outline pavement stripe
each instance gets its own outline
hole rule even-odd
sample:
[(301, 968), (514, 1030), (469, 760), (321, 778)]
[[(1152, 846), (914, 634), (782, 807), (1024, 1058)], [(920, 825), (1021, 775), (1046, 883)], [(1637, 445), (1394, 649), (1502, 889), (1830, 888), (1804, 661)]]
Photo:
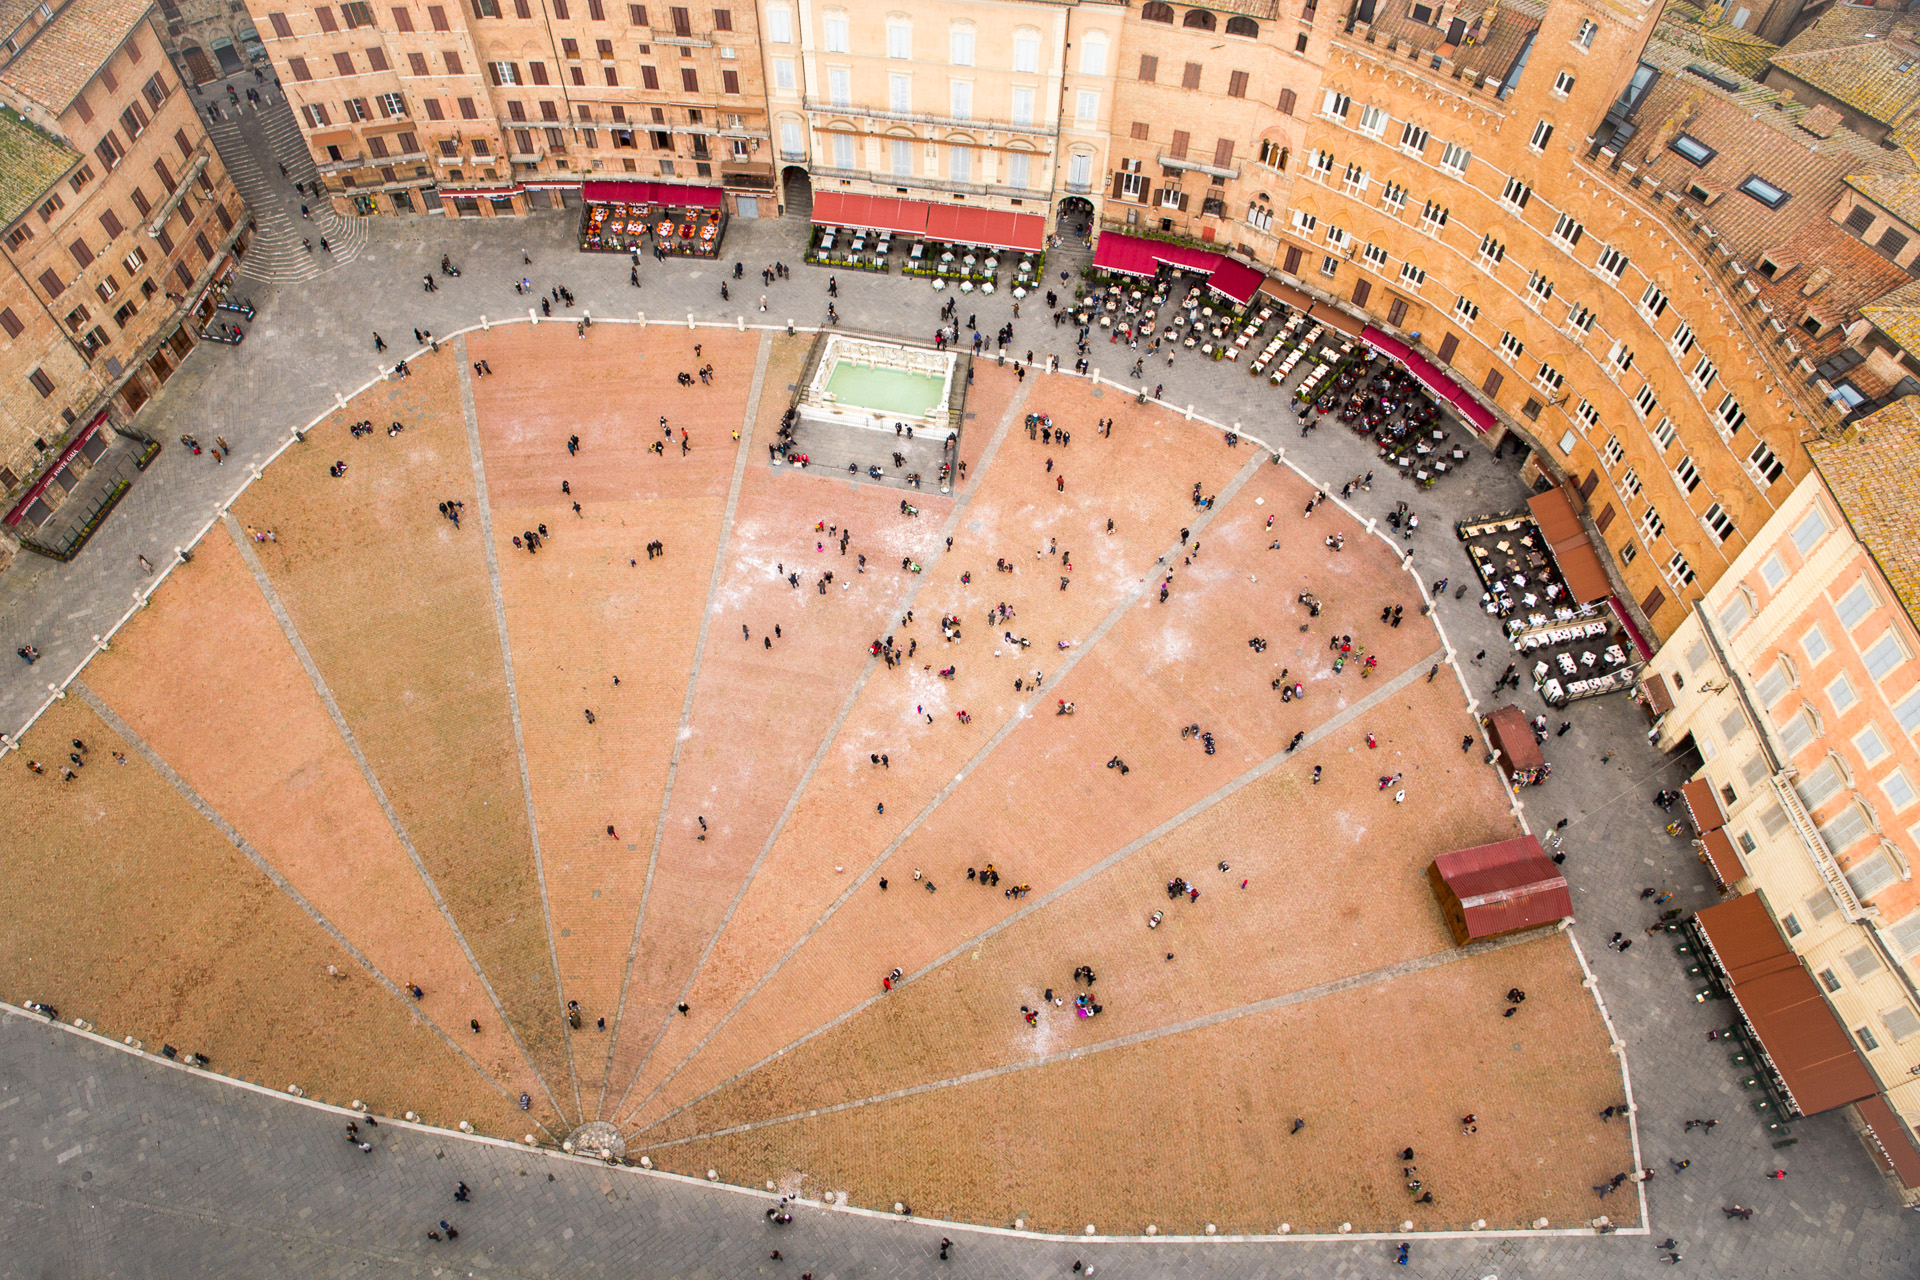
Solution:
[(687, 741), (698, 681), (703, 663), (715, 599), (724, 578), (729, 547), (766, 376), (770, 364), (772, 331), (761, 331), (754, 372), (743, 420), (746, 428), (740, 434), (730, 489), (723, 517), (682, 708), (648, 860), (646, 874), (616, 1008), (614, 1034), (608, 1037), (607, 1057), (595, 1116), (603, 1115), (631, 979), (644, 923), (679, 764)]
[[(870, 657), (822, 738), (782, 812), (687, 979), (677, 999), (684, 1001), (788, 822), (870, 678), (879, 665), (879, 659)], [(1022, 381), (973, 472), (973, 484), (962, 489), (942, 529), (942, 539), (957, 530), (983, 477), (1023, 407), (1030, 384)], [(672, 1018), (666, 1015), (614, 1111), (619, 1111), (646, 1069)], [(924, 573), (903, 604), (902, 611), (911, 610), (920, 589), (932, 576)], [(944, 540), (928, 555), (927, 566), (933, 566), (944, 554)]]
[(533, 801), (509, 633), (490, 512), (490, 504), (465, 335), (461, 334), (454, 339), (462, 406), (475, 482), (475, 502), (485, 556), (521, 779), (530, 841), (541, 897), (542, 915), (549, 943), (549, 960), (555, 983), (555, 1011), (567, 1050), (577, 1118), (585, 1119), (571, 1037), (571, 1029), (565, 1010), (537, 817)]
[[(68, 687), (163, 778), (179, 794), (273, 884), (320, 927), (359, 965), (395, 999), (431, 1030), (501, 1096), (513, 1101), (513, 1095), (467, 1052), (462, 1043), (450, 1035), (348, 939), (342, 931), (271, 864), (250, 842), (82, 679), (76, 678)], [(529, 1115), (528, 1120), (543, 1129), (538, 1120)]]
[(388, 821), (416, 869), (431, 898), (474, 971), (485, 993), (532, 1071), (541, 1082), (557, 1112), (565, 1115), (526, 1048), (440, 891), (336, 701), (246, 535), (230, 511), (223, 513), (221, 522), (236, 546), (279, 625)]
[[(699, 1043), (669, 1072), (627, 1117), (629, 1121), (680, 1072), (745, 1005), (778, 973), (876, 872), (879, 868), (965, 781), (1032, 712), (1042, 700), (1042, 686), (1034, 686), (1032, 694), (957, 773), (847, 887), (835, 901), (708, 1031)], [(1045, 682), (1045, 691), (1050, 693), (1151, 589), (1158, 578), (1157, 565), (1111, 611)], [(1191, 536), (1198, 537), (1267, 460), (1263, 452), (1248, 461), (1191, 527)], [(995, 445), (1003, 438), (1023, 400), (1018, 396), (996, 433)], [(954, 527), (960, 512), (958, 505), (948, 521), (948, 529)], [(1179, 548), (1174, 545), (1157, 563), (1161, 564)], [(986, 475), (988, 459), (983, 459), (977, 474)]]
[(1189, 1032), (1201, 1030), (1421, 972), (1541, 938), (1542, 934), (1524, 933), (1442, 951), (1243, 1005), (1084, 1046), (836, 1104), (649, 1145), (641, 1150), (659, 1150), (693, 1142), (724, 1137), (897, 1100), (1054, 1065)]
[[(927, 975), (969, 952), (1030, 914), (1073, 891), (1177, 829), (1294, 758), (1298, 749), (1278, 752), (1101, 860), (895, 983), (894, 990)], [(1373, 694), (1312, 729), (1300, 744), (1307, 749), (1358, 719), (1418, 678), (1424, 668), (1441, 657), (1444, 651), (1435, 651), (1376, 690)], [(886, 997), (882, 994), (865, 1000), (643, 1127), (641, 1133), (661, 1124), (846, 1021)]]

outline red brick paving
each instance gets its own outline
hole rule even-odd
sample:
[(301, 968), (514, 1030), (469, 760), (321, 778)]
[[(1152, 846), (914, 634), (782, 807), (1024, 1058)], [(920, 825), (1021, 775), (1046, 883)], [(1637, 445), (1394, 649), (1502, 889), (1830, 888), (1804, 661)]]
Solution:
[[(757, 420), (747, 443), (748, 462), (672, 802), (667, 819), (619, 1038), (611, 1057), (609, 1105), (618, 1102), (765, 842), (867, 658), (865, 647), (848, 638), (883, 633), (897, 615), (910, 580), (885, 564), (896, 548), (887, 537), (901, 522), (898, 491), (765, 464), (765, 451), (789, 402), (783, 388), (798, 377), (807, 343), (778, 338)], [(938, 526), (952, 502), (932, 495), (919, 500), (922, 530)], [(820, 521), (853, 532), (844, 558), (832, 533), (814, 531)], [(829, 568), (837, 574), (833, 589), (821, 597), (813, 584)], [(803, 574), (802, 589), (791, 588), (779, 567)], [(866, 552), (875, 565), (873, 572), (857, 573), (857, 556)], [(770, 650), (765, 644), (777, 624), (783, 633)], [(701, 817), (708, 822), (707, 840), (699, 839)]]
[[(486, 359), (496, 373), (473, 383), (533, 798), (563, 988), (547, 1016), (558, 1027), (561, 998), (581, 1003), (584, 1027), (573, 1039), (584, 1107), (594, 1110), (604, 1038), (592, 1029), (599, 1017), (613, 1018), (684, 696), (738, 448), (730, 437), (748, 399), (760, 335), (603, 325), (580, 341), (571, 325), (509, 326), (469, 338), (470, 359)], [(705, 361), (719, 366), (715, 386), (680, 387), (675, 376)], [(544, 524), (551, 533), (538, 555), (513, 547), (513, 534)], [(662, 455), (647, 453), (666, 415), (676, 440)], [(667, 555), (649, 561), (644, 545), (659, 537)], [(691, 451), (683, 456), (677, 442), (681, 428), (690, 432)], [(573, 433), (582, 438), (578, 456), (565, 448)]]
[[(458, 392), (458, 359), (450, 345), (438, 356), (415, 362), (412, 378), (377, 387), (322, 424), (234, 504), (236, 519), (277, 533), (276, 541), (252, 544), (384, 790), (522, 1041), (551, 1088), (572, 1109), (566, 1048), (557, 1019), (558, 1001), (510, 721), (505, 675), (480, 533), (468, 439)], [(457, 530), (436, 508), (446, 498), (468, 503), (466, 523)], [(376, 421), (374, 434), (355, 440), (348, 425), (365, 417)], [(334, 479), (326, 470), (335, 457), (349, 461), (346, 477)], [(407, 424), (398, 437), (385, 434), (393, 419)]]
[[(211, 1058), (210, 1071), (280, 1089), (297, 1082), (310, 1097), (342, 1106), (358, 1098), (382, 1115), (420, 1109), (436, 1124), (470, 1120), (484, 1133), (517, 1138), (527, 1129), (524, 1117), (265, 877), (78, 698), (71, 695), (41, 717), (0, 771), (0, 804), (9, 816), (8, 892), (0, 898), (0, 961), (9, 1000), (56, 1003), (63, 1019), (87, 1019), (102, 1036), (139, 1038), (154, 1053), (166, 1044)], [(73, 783), (62, 782), (51, 762), (63, 761), (75, 737), (88, 744), (88, 764)], [(23, 765), (36, 758), (48, 771), (34, 776)]]
[(510, 1093), (530, 1092), (543, 1122), (556, 1124), (530, 1066), (498, 1022), (493, 1007), (350, 754), (231, 540), (222, 534), (204, 540), (192, 564), (176, 569), (167, 589), (125, 628), (113, 647), (88, 667), (87, 682), (191, 785), (396, 984), (418, 983), (426, 992), (423, 1008), (443, 1027), (457, 1028), (478, 1017), (484, 1030), (467, 1042), (469, 1050)]
[[(1601, 1024), (1563, 941), (1551, 935), (1500, 951), (1213, 1027), (887, 1103), (649, 1153), (659, 1168), (751, 1185), (778, 1180), (811, 1196), (846, 1190), (852, 1204), (885, 1210), (902, 1200), (918, 1215), (1074, 1234), (1090, 1223), (1105, 1234), (1200, 1233), (1210, 1222), (1226, 1233), (1335, 1231), (1344, 1222), (1361, 1231), (1460, 1229), (1477, 1219), (1511, 1230), (1542, 1216), (1558, 1227), (1581, 1225), (1604, 1211), (1624, 1226), (1638, 1222), (1631, 1187), (1601, 1203), (1590, 1188), (1632, 1167), (1627, 1127), (1600, 1123), (1595, 1113), (1622, 1097)], [(1397, 1154), (1408, 1145), (1432, 1206), (1416, 1205)], [(1530, 991), (1521, 1018), (1502, 1019), (1500, 993), (1513, 984)], [(1460, 1117), (1475, 1114), (1479, 1132), (1463, 1134)]]
[[(689, 995), (690, 1015), (672, 1021), (633, 1098), (643, 1100), (877, 854), (967, 762), (1022, 703), (1011, 682), (1017, 671), (1059, 666), (1058, 639), (1083, 640), (1154, 564), (1194, 513), (1187, 494), (1195, 478), (1216, 493), (1249, 456), (1221, 447), (1189, 457), (1178, 431), (1152, 429), (1148, 412), (1126, 405), (1111, 441), (1092, 437), (1092, 421), (1109, 406), (1090, 397), (1083, 383), (1041, 379), (1021, 407), (1085, 424), (1069, 452), (1052, 454), (1070, 485), (1060, 493), (1043, 465), (1047, 452), (1021, 435), (1009, 440), (979, 483), (953, 544), (917, 601), (912, 631), (931, 651), (904, 668), (877, 673), (846, 720), (839, 737)], [(1050, 536), (1082, 558), (1070, 590), (1060, 591), (1055, 565), (1034, 555)], [(1024, 656), (993, 657), (996, 636), (1006, 629), (1033, 638)], [(936, 620), (949, 612), (962, 615), (964, 639), (951, 648), (941, 641)], [(985, 611), (999, 600), (1014, 604), (1018, 617), (989, 633)], [(959, 666), (955, 681), (941, 681), (928, 669), (950, 660)], [(874, 771), (868, 755), (888, 752), (893, 767)], [(1014, 575), (995, 572), (997, 557), (1017, 564)], [(980, 383), (1007, 374), (983, 368)], [(972, 724), (957, 723), (960, 708), (972, 712)], [(1114, 535), (1103, 532), (1109, 517), (1117, 521)], [(641, 1118), (658, 1115), (657, 1102)]]

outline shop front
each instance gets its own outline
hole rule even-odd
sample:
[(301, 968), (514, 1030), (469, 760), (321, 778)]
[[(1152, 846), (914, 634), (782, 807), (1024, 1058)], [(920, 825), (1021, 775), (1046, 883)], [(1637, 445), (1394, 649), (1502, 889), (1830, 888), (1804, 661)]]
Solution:
[(651, 236), (653, 250), (661, 256), (716, 258), (723, 240), (728, 219), (723, 189), (654, 182), (609, 180), (584, 182), (581, 191), (583, 207), (579, 248), (588, 252), (637, 253)]

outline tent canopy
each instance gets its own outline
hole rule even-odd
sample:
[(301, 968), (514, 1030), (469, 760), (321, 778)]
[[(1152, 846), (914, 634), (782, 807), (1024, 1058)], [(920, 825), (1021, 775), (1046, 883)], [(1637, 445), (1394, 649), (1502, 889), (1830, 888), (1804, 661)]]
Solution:
[(1365, 342), (1386, 354), (1406, 368), (1436, 395), (1452, 404), (1474, 428), (1484, 433), (1496, 425), (1492, 413), (1484, 407), (1458, 382), (1440, 366), (1413, 349), (1406, 343), (1369, 324), (1363, 328), (1361, 335)]
[(1801, 1115), (1811, 1115), (1874, 1096), (1879, 1089), (1805, 967), (1784, 940), (1765, 901), (1759, 894), (1747, 894), (1700, 911), (1696, 918), (1744, 1016), (1757, 1034)]
[(1544, 855), (1536, 837), (1529, 835), (1443, 854), (1430, 865), (1429, 877), (1458, 945), (1553, 923), (1573, 914), (1568, 885), (1553, 862)]
[(1702, 843), (1712, 869), (1722, 885), (1729, 886), (1735, 885), (1746, 876), (1747, 872), (1732, 841), (1723, 828), (1708, 832), (1703, 836)]

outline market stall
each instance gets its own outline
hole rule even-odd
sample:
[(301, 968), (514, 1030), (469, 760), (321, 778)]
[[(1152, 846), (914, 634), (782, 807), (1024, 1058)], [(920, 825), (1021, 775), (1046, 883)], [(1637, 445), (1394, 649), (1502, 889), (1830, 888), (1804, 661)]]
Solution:
[(727, 223), (724, 192), (717, 188), (639, 181), (589, 181), (582, 185), (583, 211), (579, 245), (583, 251), (624, 253), (640, 251), (650, 236), (653, 248), (668, 256), (717, 258)]
[(1573, 914), (1568, 885), (1555, 864), (1544, 854), (1536, 836), (1528, 835), (1442, 854), (1429, 867), (1430, 882), (1457, 946), (1549, 925)]
[(1538, 743), (1533, 727), (1521, 708), (1505, 704), (1485, 718), (1484, 722), (1495, 752), (1497, 765), (1513, 785), (1538, 785), (1544, 782), (1551, 772)]

